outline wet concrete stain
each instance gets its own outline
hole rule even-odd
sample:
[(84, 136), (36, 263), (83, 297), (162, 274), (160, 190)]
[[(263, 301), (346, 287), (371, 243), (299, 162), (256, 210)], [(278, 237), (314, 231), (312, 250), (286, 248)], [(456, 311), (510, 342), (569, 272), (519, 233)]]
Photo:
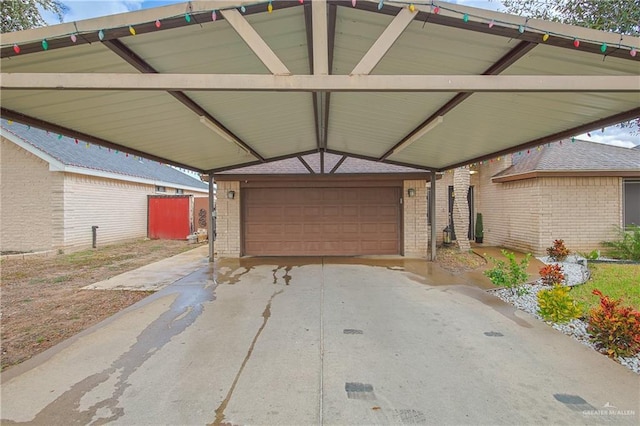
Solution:
[(376, 399), (374, 391), (373, 385), (365, 383), (355, 382), (345, 382), (345, 390), (347, 394), (347, 398), (349, 399), (372, 400)]
[(261, 326), (254, 337), (245, 357), (224, 400), (221, 403), (215, 411), (215, 421), (209, 425), (216, 425), (214, 426), (225, 425), (224, 421), (225, 417), (224, 412), (231, 398), (243, 371), (252, 354), (258, 339), (266, 326), (268, 321), (271, 316), (271, 307), (273, 300), (277, 295), (281, 294), (284, 290), (280, 290), (273, 293), (268, 302), (262, 314), (263, 322)]
[(562, 403), (570, 409), (574, 411), (580, 412), (596, 410), (596, 408), (581, 397), (577, 395), (563, 394), (553, 394), (554, 398), (558, 401)]
[[(191, 325), (202, 312), (205, 304), (214, 300), (216, 283), (213, 278), (214, 264), (192, 273), (172, 285), (145, 299), (144, 303), (150, 303), (158, 299), (177, 293), (177, 297), (172, 303), (168, 310), (148, 325), (137, 338), (134, 344), (105, 370), (87, 377), (74, 385), (40, 411), (33, 420), (26, 422), (16, 422), (2, 419), (2, 424), (33, 424), (37, 425), (66, 424), (84, 424), (99, 425), (116, 420), (124, 415), (124, 409), (117, 406), (120, 398), (129, 386), (128, 379), (140, 366), (171, 340), (174, 336), (178, 335)], [(85, 410), (79, 411), (82, 397), (110, 378), (114, 374), (118, 375), (111, 397), (97, 402)]]
[(289, 274), (292, 268), (291, 264), (285, 266), (281, 265), (276, 267), (276, 268), (272, 270), (273, 274), (273, 283), (274, 285), (278, 283), (277, 271), (284, 270), (284, 274), (282, 277), (286, 286), (290, 285), (291, 278), (292, 278), (290, 274)]
[(525, 320), (516, 316), (515, 313), (518, 309), (496, 297), (490, 294), (477, 288), (466, 286), (452, 286), (443, 291), (448, 292), (455, 292), (477, 300), (519, 325), (526, 328), (532, 328), (533, 326)]

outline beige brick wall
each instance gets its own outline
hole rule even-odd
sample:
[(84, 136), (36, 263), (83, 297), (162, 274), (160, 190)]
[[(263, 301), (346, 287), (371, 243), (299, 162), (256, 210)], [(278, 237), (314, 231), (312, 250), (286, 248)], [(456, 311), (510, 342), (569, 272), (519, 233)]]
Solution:
[[(217, 193), (219, 194), (216, 201), (216, 209), (217, 219), (216, 221), (217, 235), (215, 243), (215, 251), (219, 257), (240, 257), (240, 217), (241, 213), (240, 208), (241, 199), (240, 182), (236, 181), (221, 181), (217, 183)], [(235, 198), (231, 200), (227, 198), (227, 192), (231, 190), (235, 191)]]
[(43, 251), (52, 249), (52, 217), (51, 213), (52, 185), (48, 163), (1, 137), (0, 149), (0, 251)]
[(535, 178), (503, 183), (491, 183), (491, 177), (511, 164), (510, 157), (505, 157), (500, 161), (486, 163), (478, 167), (480, 173), (477, 178), (476, 203), (476, 212), (483, 212), (484, 226), (484, 244), (489, 245), (502, 246), (542, 256), (555, 239), (564, 239), (568, 248), (573, 251), (590, 251), (599, 247), (599, 242), (614, 237), (613, 228), (622, 222), (622, 179), (614, 177), (585, 177)]
[[(448, 215), (448, 187), (453, 184), (453, 172), (445, 172), (440, 179), (436, 179), (436, 204), (435, 208), (436, 224), (436, 242), (438, 245), (443, 243), (443, 231), (449, 222)], [(428, 189), (430, 189), (430, 183), (428, 183)], [(429, 225), (428, 232), (431, 232)]]
[(586, 252), (600, 247), (600, 241), (615, 238), (614, 227), (622, 224), (622, 179), (617, 177), (573, 177), (569, 178), (542, 178), (538, 179), (541, 212), (540, 225), (540, 244), (538, 248), (538, 253), (544, 253), (545, 249), (551, 245), (554, 239), (563, 239), (569, 250)]
[[(405, 180), (403, 186), (403, 194), (404, 252), (405, 257), (426, 257), (428, 244), (427, 215), (426, 190), (426, 180)], [(409, 188), (414, 188), (417, 194), (413, 197), (408, 197), (407, 192)]]
[(468, 168), (456, 168), (453, 173), (454, 198), (453, 209), (453, 216), (456, 233), (456, 237), (460, 250), (466, 252), (470, 250), (470, 243), (468, 238), (469, 220), (469, 203), (467, 197), (468, 190), (470, 185), (470, 176)]

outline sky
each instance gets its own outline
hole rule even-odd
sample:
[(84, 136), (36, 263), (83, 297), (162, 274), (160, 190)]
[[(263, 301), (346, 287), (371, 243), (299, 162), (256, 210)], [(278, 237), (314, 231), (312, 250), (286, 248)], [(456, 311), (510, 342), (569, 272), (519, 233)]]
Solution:
[[(108, 15), (184, 2), (183, 0), (60, 0), (68, 9), (64, 16), (64, 22), (68, 22)], [(640, 144), (640, 134), (634, 134), (628, 130), (615, 126), (610, 126), (603, 131), (598, 130), (585, 134), (575, 136), (579, 139), (625, 147), (632, 147)], [(502, 5), (499, 0), (448, 0), (449, 3), (455, 3), (468, 6), (501, 11)], [(51, 24), (59, 23), (54, 16), (45, 14), (44, 19)]]

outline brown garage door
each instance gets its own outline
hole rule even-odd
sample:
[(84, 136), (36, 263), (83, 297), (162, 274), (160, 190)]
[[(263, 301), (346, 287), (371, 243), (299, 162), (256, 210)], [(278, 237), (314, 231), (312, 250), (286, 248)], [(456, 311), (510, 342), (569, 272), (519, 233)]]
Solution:
[(247, 188), (242, 191), (244, 220), (243, 220), (244, 255), (268, 256), (273, 255), (353, 255), (400, 254), (400, 189), (392, 187), (366, 188)]

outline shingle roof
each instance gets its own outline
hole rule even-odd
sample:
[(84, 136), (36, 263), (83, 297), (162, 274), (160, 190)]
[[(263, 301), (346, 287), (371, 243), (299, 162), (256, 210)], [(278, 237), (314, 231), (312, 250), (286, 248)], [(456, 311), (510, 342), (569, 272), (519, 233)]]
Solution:
[[(343, 163), (336, 169), (335, 174), (385, 174), (408, 173), (426, 173), (425, 170), (372, 161), (351, 157), (347, 157)], [(302, 162), (297, 158), (291, 158), (282, 160), (224, 171), (216, 174), (231, 174), (235, 175), (250, 174), (309, 174), (309, 172)], [(304, 160), (312, 169), (316, 173), (320, 173), (320, 154), (315, 153), (302, 156)], [(340, 160), (343, 156), (337, 154), (325, 153), (325, 173), (329, 173)]]
[(576, 171), (608, 171), (640, 172), (640, 150), (609, 145), (587, 141), (579, 140), (572, 142), (568, 140), (543, 146), (539, 149), (532, 149), (528, 152), (517, 153), (513, 155), (513, 165), (493, 177), (498, 177), (516, 175), (532, 172), (559, 171), (565, 172)]
[(179, 171), (167, 165), (133, 156), (127, 156), (121, 152), (117, 152), (78, 140), (55, 134), (36, 128), (16, 123), (10, 123), (3, 118), (0, 123), (3, 135), (11, 134), (68, 166), (72, 166), (163, 182), (194, 188), (207, 189), (208, 185), (200, 180)]

